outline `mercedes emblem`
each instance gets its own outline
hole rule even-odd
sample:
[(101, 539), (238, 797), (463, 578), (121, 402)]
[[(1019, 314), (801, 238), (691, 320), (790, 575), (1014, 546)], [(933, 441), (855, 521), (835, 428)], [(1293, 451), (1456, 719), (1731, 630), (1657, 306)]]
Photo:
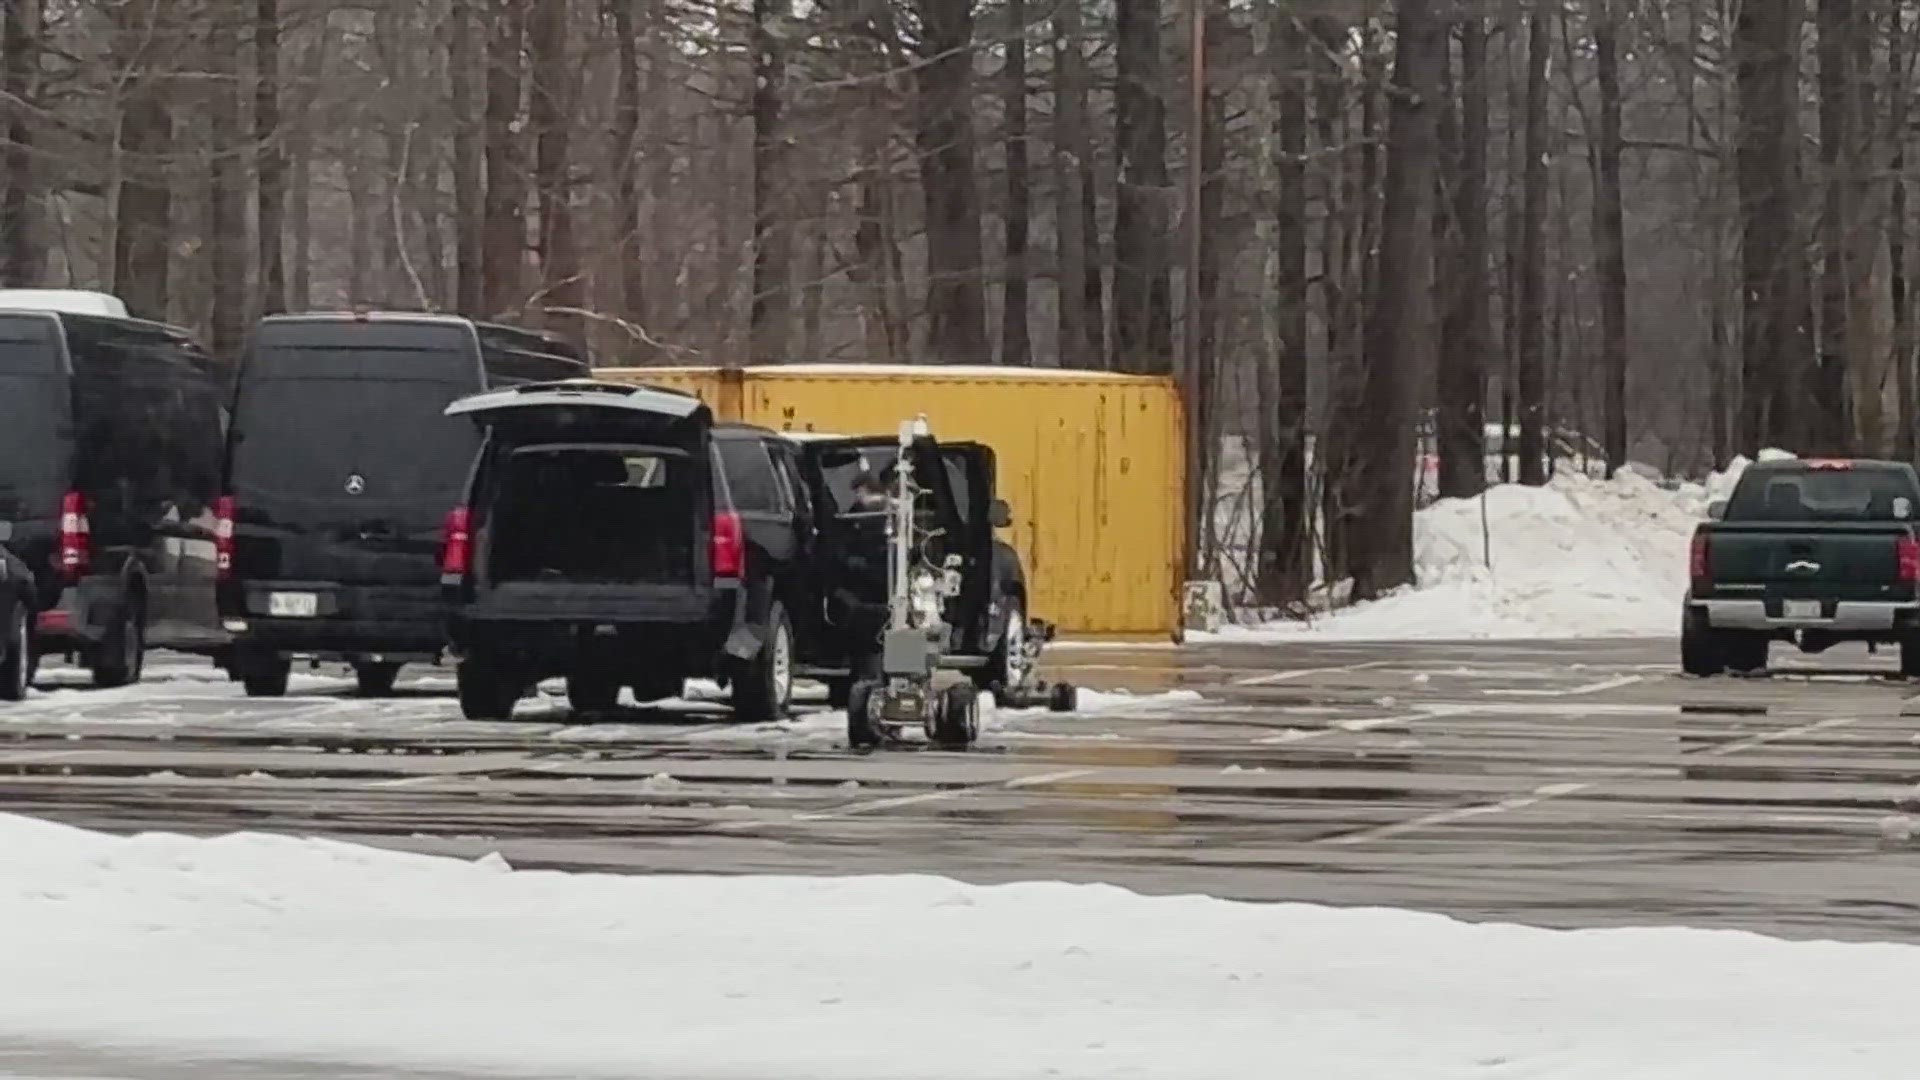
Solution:
[(358, 474), (351, 474), (346, 481), (345, 489), (348, 494), (357, 496), (363, 493), (365, 488), (365, 479)]

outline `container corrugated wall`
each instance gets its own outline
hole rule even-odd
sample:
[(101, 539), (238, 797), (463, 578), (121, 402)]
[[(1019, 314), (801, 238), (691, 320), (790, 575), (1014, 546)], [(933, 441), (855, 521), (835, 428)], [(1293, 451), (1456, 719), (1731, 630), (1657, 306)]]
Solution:
[(1119, 639), (1176, 639), (1181, 635), (1180, 585), (1183, 563), (1184, 420), (1172, 380), (1094, 372), (798, 365), (740, 369), (678, 367), (598, 369), (595, 377), (672, 387), (698, 393), (720, 417), (782, 430), (868, 435), (893, 433), (901, 421), (924, 411), (938, 437), (985, 442), (997, 452), (999, 494), (1012, 506), (1014, 524), (1007, 534), (1028, 567), (1031, 614), (1054, 621), (1065, 636)]

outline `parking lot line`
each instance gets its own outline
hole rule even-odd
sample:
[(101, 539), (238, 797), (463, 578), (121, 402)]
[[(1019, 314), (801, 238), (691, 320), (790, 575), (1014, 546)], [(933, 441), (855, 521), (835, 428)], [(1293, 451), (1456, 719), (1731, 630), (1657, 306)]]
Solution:
[(1641, 675), (1622, 675), (1569, 688), (1488, 688), (1481, 692), (1497, 696), (1548, 697), (1581, 696), (1624, 687), (1644, 681), (1645, 677)]
[(1252, 676), (1235, 680), (1235, 686), (1262, 686), (1320, 675), (1348, 673), (1388, 666), (1400, 661), (1388, 660), (1377, 660), (1347, 665), (1313, 668), (1298, 669)]
[(993, 790), (1015, 790), (1052, 783), (1064, 782), (1093, 775), (1101, 771), (1097, 769), (1077, 769), (1020, 777), (1007, 781), (958, 787), (850, 804), (835, 809), (794, 814), (790, 820), (808, 822), (836, 820), (899, 807), (951, 799), (977, 792)]

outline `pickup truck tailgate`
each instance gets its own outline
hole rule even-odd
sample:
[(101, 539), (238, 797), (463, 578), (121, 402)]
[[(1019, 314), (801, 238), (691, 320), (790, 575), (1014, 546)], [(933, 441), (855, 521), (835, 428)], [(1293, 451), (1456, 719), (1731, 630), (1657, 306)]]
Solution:
[(1815, 530), (1783, 523), (1750, 523), (1720, 522), (1710, 527), (1708, 541), (1711, 585), (1714, 595), (1751, 597), (1758, 594), (1771, 598), (1824, 598), (1832, 600), (1886, 600), (1912, 597), (1913, 584), (1901, 582), (1897, 542), (1911, 533), (1907, 525), (1887, 522), (1825, 523)]

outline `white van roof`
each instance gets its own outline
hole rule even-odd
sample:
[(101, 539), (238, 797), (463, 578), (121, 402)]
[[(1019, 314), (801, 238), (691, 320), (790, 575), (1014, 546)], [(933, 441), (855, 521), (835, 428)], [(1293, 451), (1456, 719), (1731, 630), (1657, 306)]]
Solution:
[(129, 312), (124, 302), (115, 296), (97, 291), (65, 289), (0, 289), (0, 309), (48, 311), (113, 318), (129, 318)]

